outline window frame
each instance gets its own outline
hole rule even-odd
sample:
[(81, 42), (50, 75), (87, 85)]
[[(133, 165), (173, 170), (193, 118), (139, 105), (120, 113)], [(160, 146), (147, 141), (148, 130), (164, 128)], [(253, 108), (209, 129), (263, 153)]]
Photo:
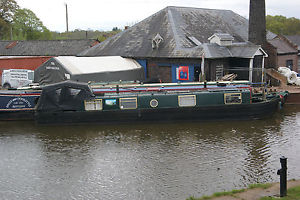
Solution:
[[(99, 111), (103, 110), (103, 100), (101, 99), (93, 99), (91, 100), (86, 100), (84, 101), (84, 105), (85, 111)], [(95, 109), (87, 109), (87, 104), (93, 104), (94, 108)], [(97, 106), (99, 102), (100, 104), (100, 109), (97, 109), (96, 104)]]
[[(130, 110), (137, 109), (137, 97), (127, 97), (129, 98), (125, 97), (127, 98), (120, 98), (119, 101), (119, 108), (123, 110), (129, 110), (132, 109)], [(122, 102), (126, 102), (126, 100), (135, 100), (135, 107), (133, 108), (125, 108), (122, 106)]]
[[(178, 98), (178, 106), (181, 107), (195, 107), (197, 103), (197, 99), (196, 95), (179, 95)], [(182, 100), (182, 98), (188, 98), (189, 97), (193, 97), (194, 103), (193, 105), (183, 105), (181, 104)]]
[[(158, 100), (156, 99), (151, 99), (149, 103), (150, 107), (153, 108), (157, 108), (159, 104)], [(153, 102), (157, 103), (154, 105), (152, 105)]]
[[(243, 100), (242, 99), (242, 93), (224, 93), (224, 104), (228, 105), (237, 104), (242, 104)], [(236, 95), (238, 94), (240, 98), (239, 97), (240, 101), (239, 103), (227, 103), (226, 98), (226, 96), (231, 95), (229, 96)]]

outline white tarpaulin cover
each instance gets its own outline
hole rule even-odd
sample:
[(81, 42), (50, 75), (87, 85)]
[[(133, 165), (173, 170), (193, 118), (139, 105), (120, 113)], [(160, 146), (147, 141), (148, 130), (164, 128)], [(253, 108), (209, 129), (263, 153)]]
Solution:
[(65, 56), (58, 56), (60, 57), (56, 57), (56, 60), (60, 62), (70, 73), (74, 75), (77, 74), (87, 74), (92, 73), (107, 72), (111, 72), (122, 71), (140, 69), (141, 67), (135, 60), (128, 58), (123, 58), (120, 56), (115, 56), (93, 57), (85, 57)]
[(133, 59), (129, 58), (123, 58), (119, 56), (88, 57), (64, 56), (60, 56), (58, 57), (54, 57), (50, 59), (35, 70), (34, 78), (34, 82), (41, 84), (46, 84), (55, 83), (66, 80), (70, 79), (75, 81), (84, 82), (101, 82), (128, 81), (137, 81), (135, 80), (144, 81), (144, 69), (138, 62)]

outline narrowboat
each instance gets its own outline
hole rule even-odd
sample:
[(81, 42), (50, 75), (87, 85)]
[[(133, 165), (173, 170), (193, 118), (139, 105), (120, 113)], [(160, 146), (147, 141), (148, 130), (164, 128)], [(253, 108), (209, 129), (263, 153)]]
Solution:
[(43, 87), (42, 92), (35, 109), (35, 119), (37, 123), (42, 124), (88, 123), (118, 123), (123, 122), (127, 123), (134, 122), (190, 121), (225, 120), (260, 119), (272, 115), (279, 107), (287, 93), (277, 94), (261, 95), (253, 94), (252, 88), (248, 85), (244, 84), (214, 84), (216, 85), (196, 84), (183, 85), (177, 84), (164, 84), (144, 85), (125, 87), (116, 86), (99, 87), (92, 89), (89, 84), (67, 81), (59, 83), (50, 85)]
[[(0, 90), (0, 120), (34, 120), (34, 108), (40, 95), (42, 86), (34, 85), (32, 86), (19, 88), (15, 88), (7, 90)], [(156, 84), (140, 84), (136, 82), (129, 81), (116, 82), (92, 83), (89, 84), (96, 95), (99, 95), (103, 93), (114, 93), (118, 87), (119, 92), (133, 92), (152, 91), (161, 90), (159, 91), (168, 90), (183, 90), (187, 88), (191, 90), (196, 90), (202, 88), (201, 83), (190, 83), (176, 84), (172, 83)], [(247, 82), (239, 81), (238, 84), (244, 84)], [(214, 83), (207, 83), (210, 85), (214, 85)]]
[(33, 90), (29, 89), (31, 90), (0, 90), (0, 120), (33, 120), (34, 118), (34, 108), (40, 96), (41, 91), (39, 90)]

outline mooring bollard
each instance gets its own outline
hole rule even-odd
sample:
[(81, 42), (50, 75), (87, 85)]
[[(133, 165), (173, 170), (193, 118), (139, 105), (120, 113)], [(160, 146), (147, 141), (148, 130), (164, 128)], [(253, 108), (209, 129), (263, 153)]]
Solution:
[(280, 175), (280, 197), (283, 197), (287, 195), (287, 158), (284, 157), (284, 156), (280, 158), (281, 167), (282, 168), (277, 171), (277, 175)]
[(116, 85), (116, 93), (119, 93), (119, 85)]

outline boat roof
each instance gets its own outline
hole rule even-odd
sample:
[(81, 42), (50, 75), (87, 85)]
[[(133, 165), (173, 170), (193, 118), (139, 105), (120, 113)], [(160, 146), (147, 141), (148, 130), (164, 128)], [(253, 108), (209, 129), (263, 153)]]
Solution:
[(225, 81), (220, 84), (218, 84), (215, 82), (208, 84), (205, 86), (203, 82), (194, 83), (174, 84), (142, 84), (120, 85), (111, 85), (96, 87), (92, 87), (93, 91), (96, 94), (107, 93), (124, 93), (147, 92), (164, 92), (187, 91), (210, 91), (227, 90), (248, 88), (251, 86), (245, 81), (241, 81), (234, 84), (232, 84), (232, 82)]

